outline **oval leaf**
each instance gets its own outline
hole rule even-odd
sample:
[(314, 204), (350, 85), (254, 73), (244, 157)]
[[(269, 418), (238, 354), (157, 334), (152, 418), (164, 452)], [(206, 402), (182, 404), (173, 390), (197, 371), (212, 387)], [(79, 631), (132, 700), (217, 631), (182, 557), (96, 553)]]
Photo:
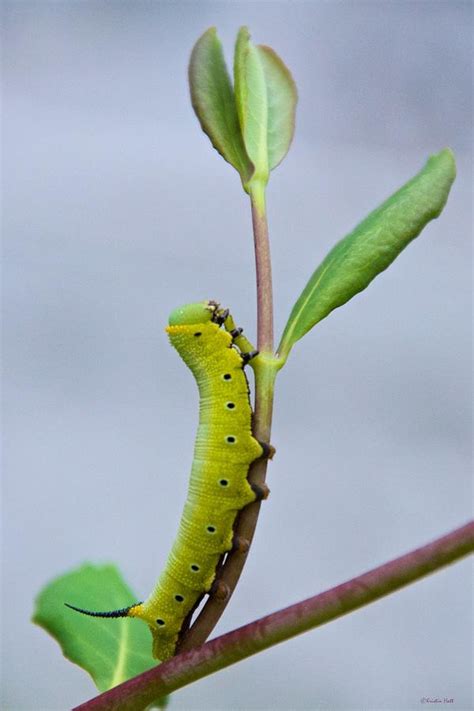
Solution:
[(285, 360), (293, 344), (334, 309), (344, 304), (356, 294), (366, 288), (375, 277), (389, 266), (398, 255), (421, 231), (429, 221), (439, 216), (445, 204), (456, 173), (454, 156), (448, 148), (428, 159), (424, 168), (412, 179), (374, 211), (347, 236), (336, 244), (313, 274), (293, 308), (283, 334), (279, 349), (280, 356)]
[(97, 566), (85, 564), (80, 567), (55, 579), (43, 588), (37, 599), (32, 620), (56, 639), (66, 657), (89, 673), (100, 691), (105, 691), (155, 666), (158, 662), (152, 657), (150, 633), (143, 622), (129, 618), (107, 619), (87, 617), (71, 610), (63, 604), (67, 602), (92, 610), (118, 609), (136, 602), (136, 598), (114, 565)]
[(204, 132), (208, 135), (214, 148), (239, 172), (243, 183), (248, 181), (253, 172), (253, 167), (246, 153), (239, 124), (233, 89), (226, 66), (221, 44), (217, 36), (216, 27), (210, 27), (197, 41), (192, 51), (189, 66), (189, 81), (192, 105)]
[(267, 92), (264, 71), (257, 48), (250, 41), (250, 36), (246, 27), (242, 27), (239, 31), (236, 42), (234, 58), (234, 77), (235, 97), (240, 125), (246, 151), (254, 166), (253, 180), (266, 184), (268, 179), (267, 124)]
[(267, 121), (267, 145), (269, 169), (272, 170), (283, 160), (289, 149), (294, 135), (296, 106), (298, 97), (296, 85), (289, 70), (279, 56), (269, 46), (257, 45), (257, 50), (264, 73), (266, 85), (268, 110)]

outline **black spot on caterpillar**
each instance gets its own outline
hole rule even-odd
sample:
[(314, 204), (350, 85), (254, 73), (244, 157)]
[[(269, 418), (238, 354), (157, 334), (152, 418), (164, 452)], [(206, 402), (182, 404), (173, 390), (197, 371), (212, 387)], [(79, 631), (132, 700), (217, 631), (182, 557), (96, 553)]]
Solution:
[(233, 548), (233, 528), (238, 511), (257, 499), (265, 498), (268, 492), (249, 484), (247, 477), (250, 464), (260, 456), (271, 456), (273, 448), (256, 440), (251, 431), (252, 412), (249, 399), (249, 389), (243, 366), (257, 353), (234, 325), (227, 309), (223, 311), (215, 301), (186, 305), (171, 313), (167, 330), (170, 341), (195, 376), (200, 394), (200, 415), (188, 492), (178, 532), (166, 565), (149, 597), (143, 602), (110, 612), (91, 612), (68, 604), (73, 610), (97, 617), (137, 617), (148, 624), (153, 636), (153, 655), (162, 661), (174, 655), (184, 623), (204, 593), (211, 591), (220, 557)]

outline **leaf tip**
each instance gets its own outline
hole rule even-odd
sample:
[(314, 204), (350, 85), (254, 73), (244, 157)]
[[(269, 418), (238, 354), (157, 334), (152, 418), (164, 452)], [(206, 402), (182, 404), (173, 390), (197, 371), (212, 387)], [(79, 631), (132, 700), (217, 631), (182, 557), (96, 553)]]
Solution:
[(207, 36), (215, 36), (217, 33), (217, 27), (213, 25), (203, 32), (198, 41), (203, 38)]
[(288, 80), (288, 86), (293, 96), (295, 104), (298, 100), (298, 92), (295, 80), (289, 68), (273, 48), (267, 45), (259, 44), (257, 46), (259, 50), (273, 60)]
[(439, 198), (433, 209), (433, 217), (436, 218), (440, 215), (447, 201), (451, 187), (456, 177), (456, 162), (454, 154), (451, 148), (447, 147), (437, 153), (429, 156), (424, 170), (428, 169), (432, 176), (433, 182), (433, 188), (438, 189)]
[(237, 40), (240, 38), (250, 39), (250, 33), (249, 29), (247, 25), (243, 25), (239, 28), (237, 36)]
[(427, 162), (428, 165), (437, 164), (440, 168), (442, 167), (444, 173), (453, 180), (456, 176), (456, 162), (453, 150), (449, 147), (446, 147), (441, 150), (429, 156)]
[(195, 43), (192, 49), (189, 62), (188, 71), (189, 78), (192, 83), (193, 73), (201, 50), (209, 41), (218, 40), (217, 35), (217, 30), (216, 26), (211, 26), (201, 34)]
[(450, 147), (445, 147), (440, 153), (445, 159), (447, 165), (451, 168), (451, 172), (453, 179), (456, 177), (457, 171), (456, 160), (454, 152)]

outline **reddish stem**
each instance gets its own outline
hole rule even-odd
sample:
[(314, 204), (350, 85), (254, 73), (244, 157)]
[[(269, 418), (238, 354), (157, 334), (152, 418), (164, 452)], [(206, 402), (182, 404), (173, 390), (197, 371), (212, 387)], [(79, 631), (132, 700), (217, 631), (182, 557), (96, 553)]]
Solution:
[(474, 521), (432, 542), (323, 593), (269, 615), (213, 640), (201, 647), (179, 655), (152, 669), (77, 707), (72, 711), (140, 711), (155, 700), (182, 687), (305, 631), (322, 625), (383, 597), (461, 558), (474, 551)]
[(260, 353), (273, 354), (273, 299), (272, 280), (270, 248), (265, 203), (265, 194), (264, 189), (257, 188), (255, 193), (251, 193), (251, 205), (255, 255), (257, 295), (257, 348)]

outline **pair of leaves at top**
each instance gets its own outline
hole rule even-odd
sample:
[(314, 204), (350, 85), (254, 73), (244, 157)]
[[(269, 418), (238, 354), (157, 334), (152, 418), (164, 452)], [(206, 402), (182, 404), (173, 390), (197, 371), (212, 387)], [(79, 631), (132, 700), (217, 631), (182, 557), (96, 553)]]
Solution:
[(192, 51), (189, 67), (189, 79), (192, 104), (203, 130), (207, 134), (216, 150), (239, 172), (245, 190), (249, 192), (252, 184), (266, 185), (270, 171), (282, 161), (289, 149), (294, 132), (297, 97), (296, 86), (288, 69), (272, 48), (261, 45), (252, 45), (247, 27), (242, 27), (239, 31), (235, 47), (234, 62), (234, 88), (231, 82), (216, 29), (212, 27), (199, 38)]

